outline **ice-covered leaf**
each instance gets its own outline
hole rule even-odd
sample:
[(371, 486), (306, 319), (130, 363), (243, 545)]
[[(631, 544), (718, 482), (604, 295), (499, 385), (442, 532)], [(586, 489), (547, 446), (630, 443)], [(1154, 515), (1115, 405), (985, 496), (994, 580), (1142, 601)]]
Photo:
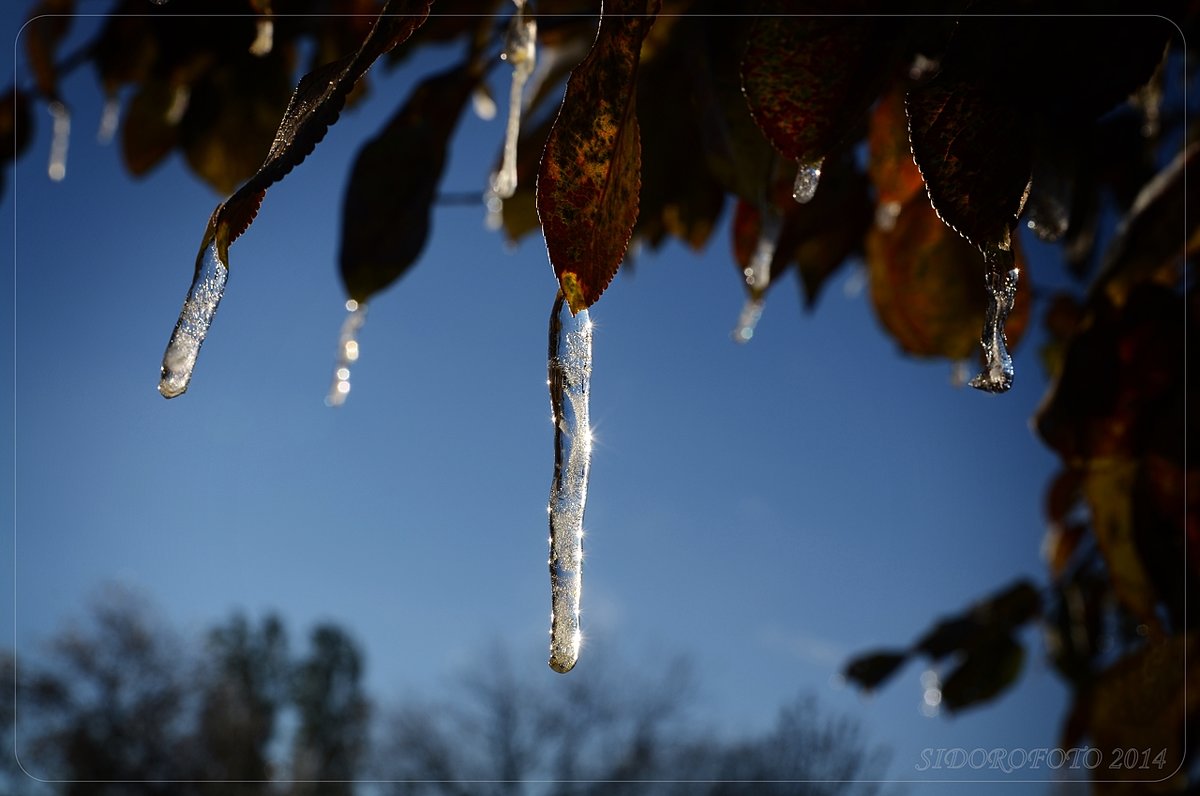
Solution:
[(432, 206), (444, 167), (447, 148), (461, 114), (482, 74), (478, 67), (467, 62), (423, 80), (378, 135), (366, 143), (356, 157), (343, 203), (341, 244), (339, 260), (341, 276), (348, 295), (360, 303), (392, 283), (415, 262), (425, 244), (429, 230)]
[(886, 45), (889, 39), (882, 37), (879, 19), (867, 17), (818, 17), (768, 13), (774, 10), (787, 12), (787, 6), (767, 3), (750, 26), (740, 68), (743, 89), (751, 114), (769, 141), (784, 157), (802, 164), (819, 164), (862, 118), (878, 92), (881, 78), (886, 76), (890, 50)]
[(852, 659), (843, 670), (844, 677), (866, 691), (874, 690), (892, 676), (910, 657), (907, 651), (882, 650), (864, 654)]
[(1013, 683), (1021, 671), (1025, 654), (1024, 647), (1008, 635), (1000, 635), (968, 651), (965, 660), (947, 675), (941, 685), (941, 705), (953, 712), (993, 699)]
[[(922, 195), (911, 198), (894, 217), (888, 230), (876, 223), (866, 236), (866, 257), (872, 300), (879, 320), (903, 350), (916, 356), (943, 357), (956, 361), (966, 359), (977, 351), (988, 298), (981, 286), (982, 262), (978, 251), (941, 222)], [(1030, 303), (1028, 287), (1019, 287), (1015, 306), (1006, 326), (1009, 345), (1017, 344), (1028, 321)], [(1024, 266), (1018, 249), (1017, 265)]]
[(662, 0), (611, 0), (605, 3), (597, 37), (586, 58), (571, 74), (559, 113), (549, 135), (538, 174), (537, 209), (545, 236), (549, 258), (572, 313), (591, 307), (609, 284), (622, 263), (638, 213), (641, 166), (640, 139), (636, 110), (636, 84), (641, 44), (654, 20)]

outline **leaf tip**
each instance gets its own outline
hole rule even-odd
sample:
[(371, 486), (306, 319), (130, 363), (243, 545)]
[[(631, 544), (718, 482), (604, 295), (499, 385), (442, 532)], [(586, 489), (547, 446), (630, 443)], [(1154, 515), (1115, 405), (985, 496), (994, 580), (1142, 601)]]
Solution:
[(563, 271), (559, 279), (562, 291), (572, 315), (573, 316), (588, 308), (589, 304), (585, 296), (583, 287), (577, 275), (571, 271)]

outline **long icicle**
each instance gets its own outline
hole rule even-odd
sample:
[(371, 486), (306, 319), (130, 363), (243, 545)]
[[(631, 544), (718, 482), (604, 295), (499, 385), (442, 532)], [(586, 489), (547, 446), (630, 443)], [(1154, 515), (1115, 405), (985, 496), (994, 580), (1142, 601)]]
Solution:
[(549, 502), (550, 548), (549, 565), (552, 595), (551, 639), (549, 665), (555, 671), (565, 673), (571, 670), (577, 661), (581, 644), (580, 609), (583, 551), (583, 519), (586, 503), (592, 441), (592, 433), (589, 420), (589, 386), (592, 364), (592, 324), (586, 309), (572, 316), (560, 290), (554, 302), (549, 325), (548, 381), (555, 434), (555, 467)]
[(228, 268), (223, 258), (220, 244), (214, 235), (199, 253), (193, 280), (163, 358), (159, 391), (165, 398), (172, 398), (182, 394), (187, 390), (197, 357), (224, 292), (228, 277)]
[(506, 38), (505, 50), (501, 57), (512, 65), (513, 69), (502, 164), (500, 170), (491, 177), (490, 185), (492, 193), (500, 199), (510, 198), (515, 192), (517, 181), (516, 167), (517, 143), (519, 136), (524, 87), (535, 67), (536, 61), (536, 19), (526, 12), (526, 0), (514, 0), (516, 7)]
[(985, 369), (968, 383), (974, 388), (993, 393), (1001, 393), (1011, 388), (1014, 377), (1014, 369), (1011, 357), (1007, 349), (1005, 335), (1005, 322), (1014, 305), (1019, 275), (1012, 249), (989, 244), (984, 253), (985, 264), (987, 268), (986, 281), (989, 298), (981, 340), (986, 362)]

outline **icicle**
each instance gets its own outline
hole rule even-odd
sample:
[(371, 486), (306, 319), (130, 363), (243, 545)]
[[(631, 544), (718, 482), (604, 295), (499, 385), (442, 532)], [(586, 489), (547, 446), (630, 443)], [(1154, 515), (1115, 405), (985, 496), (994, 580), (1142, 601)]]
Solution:
[(187, 389), (198, 354), (224, 292), (228, 275), (227, 265), (223, 260), (217, 243), (214, 239), (200, 254), (194, 278), (163, 358), (159, 391), (166, 399), (183, 394)]
[(504, 53), (500, 56), (513, 65), (508, 117), (502, 162), (499, 171), (492, 175), (490, 181), (490, 195), (502, 200), (511, 197), (515, 192), (517, 183), (516, 164), (522, 102), (524, 87), (536, 64), (536, 19), (526, 14), (526, 0), (514, 0), (517, 9), (508, 30)]
[(57, 100), (49, 102), (49, 110), (53, 118), (52, 137), (48, 167), (48, 177), (55, 182), (63, 180), (66, 175), (66, 163), (70, 132), (70, 114), (65, 104)]
[(745, 343), (752, 338), (764, 307), (764, 296), (768, 288), (771, 276), (771, 266), (775, 255), (782, 226), (782, 216), (771, 202), (763, 201), (760, 208), (761, 227), (755, 251), (743, 273), (750, 294), (740, 314), (732, 336), (736, 342)]
[(111, 143), (119, 122), (120, 110), (120, 98), (114, 95), (106, 98), (97, 132), (97, 142), (103, 146)]
[(986, 281), (989, 299), (981, 342), (985, 354), (986, 368), (968, 383), (974, 388), (995, 393), (1004, 392), (1011, 388), (1014, 375), (1013, 363), (1006, 346), (1004, 324), (1014, 304), (1019, 274), (1011, 249), (989, 244), (984, 253), (987, 270)]
[(272, 52), (273, 44), (273, 20), (269, 17), (264, 16), (256, 19), (256, 37), (249, 47), (249, 53), (257, 57), (264, 57)]
[(793, 197), (797, 203), (806, 203), (812, 200), (818, 187), (823, 164), (823, 158), (814, 162), (799, 163), (793, 189)]
[(350, 298), (345, 304), (348, 314), (340, 330), (338, 345), (338, 356), (330, 390), (325, 400), (326, 406), (337, 407), (344, 403), (350, 391), (350, 371), (352, 364), (359, 358), (359, 347), (357, 335), (366, 319), (367, 305)]
[(586, 309), (572, 317), (561, 292), (554, 303), (550, 320), (548, 381), (555, 432), (555, 467), (549, 502), (550, 550), (549, 564), (552, 594), (552, 622), (549, 666), (557, 672), (566, 673), (576, 664), (581, 642), (580, 619), (583, 519), (586, 502), (592, 440), (588, 409), (589, 385), (592, 363), (592, 324)]

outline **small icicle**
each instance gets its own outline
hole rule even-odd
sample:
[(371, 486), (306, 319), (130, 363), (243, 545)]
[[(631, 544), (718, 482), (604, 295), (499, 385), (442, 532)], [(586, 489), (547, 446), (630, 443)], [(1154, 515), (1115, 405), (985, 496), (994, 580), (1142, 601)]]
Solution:
[(760, 215), (762, 219), (760, 232), (755, 251), (743, 273), (750, 294), (740, 314), (732, 336), (735, 342), (745, 343), (752, 339), (764, 308), (764, 296), (769, 286), (771, 275), (771, 265), (775, 255), (782, 226), (782, 216), (771, 202), (765, 201), (761, 204)]
[(264, 57), (272, 52), (273, 46), (273, 20), (268, 16), (263, 16), (256, 19), (256, 37), (249, 47), (249, 53), (257, 57)]
[(228, 275), (228, 268), (222, 257), (217, 243), (214, 239), (200, 253), (194, 278), (163, 358), (159, 391), (165, 398), (172, 398), (184, 393), (187, 389), (198, 354), (224, 292)]
[(53, 118), (52, 135), (48, 167), (48, 177), (55, 182), (63, 180), (66, 175), (66, 164), (70, 133), (70, 113), (65, 104), (57, 100), (49, 102), (49, 110)]
[(348, 314), (340, 330), (338, 345), (338, 356), (335, 366), (334, 375), (330, 390), (325, 400), (326, 406), (337, 407), (344, 403), (351, 389), (350, 376), (351, 365), (359, 358), (359, 347), (357, 335), (366, 319), (367, 305), (350, 298), (345, 304)]
[(549, 502), (550, 550), (549, 564), (552, 594), (552, 616), (549, 666), (555, 671), (566, 674), (577, 662), (581, 643), (580, 614), (583, 520), (586, 502), (592, 440), (588, 406), (592, 356), (592, 325), (586, 308), (573, 317), (560, 291), (554, 303), (550, 320), (548, 381), (555, 432), (555, 467)]
[(118, 125), (120, 113), (120, 98), (114, 95), (106, 98), (97, 132), (97, 142), (103, 146), (111, 143)]
[(512, 64), (513, 70), (503, 156), (500, 169), (490, 178), (490, 193), (501, 200), (511, 197), (515, 193), (517, 183), (516, 160), (524, 87), (536, 64), (536, 19), (526, 13), (526, 0), (514, 0), (517, 9), (510, 24), (506, 39), (505, 50), (500, 57)]
[(823, 158), (813, 162), (799, 163), (793, 189), (793, 197), (796, 202), (803, 204), (811, 201), (817, 190), (822, 170)]
[(1014, 305), (1019, 275), (1011, 248), (989, 245), (984, 252), (985, 264), (987, 268), (986, 284), (989, 295), (989, 301), (981, 340), (986, 362), (985, 369), (969, 382), (972, 387), (989, 392), (998, 393), (1007, 391), (1012, 386), (1014, 371), (1012, 360), (1006, 346), (1004, 324)]

